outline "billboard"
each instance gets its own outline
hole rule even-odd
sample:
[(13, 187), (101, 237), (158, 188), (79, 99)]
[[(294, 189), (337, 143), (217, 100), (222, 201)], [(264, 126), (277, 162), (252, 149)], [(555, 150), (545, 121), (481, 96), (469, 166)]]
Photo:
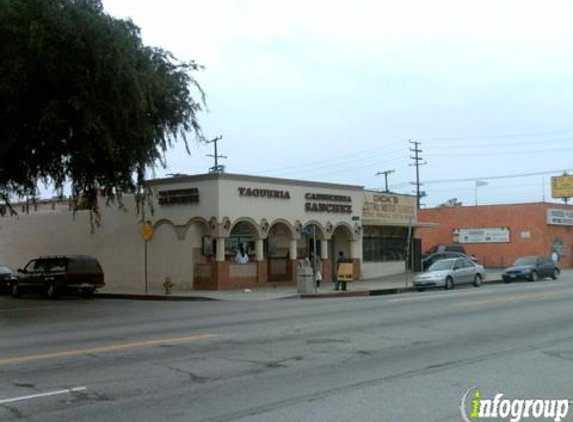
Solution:
[(547, 224), (554, 225), (573, 226), (573, 210), (557, 209), (547, 209)]
[(496, 228), (480, 228), (466, 229), (462, 228), (454, 230), (454, 238), (460, 243), (506, 243), (510, 242), (510, 230), (506, 227), (498, 227)]
[(573, 176), (569, 175), (564, 175), (562, 176), (556, 176), (551, 178), (552, 194), (552, 198), (564, 198), (573, 197)]

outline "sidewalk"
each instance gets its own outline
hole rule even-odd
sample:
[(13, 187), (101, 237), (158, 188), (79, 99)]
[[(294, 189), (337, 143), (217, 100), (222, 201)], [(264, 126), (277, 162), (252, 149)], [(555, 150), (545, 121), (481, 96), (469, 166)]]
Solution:
[[(96, 293), (96, 297), (107, 298), (146, 300), (195, 301), (260, 301), (297, 298), (306, 299), (373, 296), (416, 291), (411, 282), (416, 273), (408, 273), (381, 277), (373, 279), (352, 282), (347, 284), (347, 291), (334, 291), (334, 283), (322, 283), (320, 288), (316, 292), (306, 293), (297, 293), (297, 286), (292, 285), (283, 287), (253, 288), (237, 290), (211, 291), (175, 291), (169, 295), (165, 295), (163, 291), (155, 291), (147, 293), (108, 292), (104, 291)], [(501, 270), (497, 269), (487, 270), (487, 277), (484, 283), (501, 282)]]

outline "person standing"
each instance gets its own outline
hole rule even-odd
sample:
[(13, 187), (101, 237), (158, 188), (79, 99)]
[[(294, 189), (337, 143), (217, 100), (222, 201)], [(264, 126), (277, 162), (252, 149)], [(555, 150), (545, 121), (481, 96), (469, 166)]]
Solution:
[(314, 268), (315, 282), (316, 288), (319, 288), (322, 280), (322, 269), (321, 260), (318, 256), (314, 256), (314, 258), (313, 262)]
[(349, 262), (345, 259), (343, 251), (339, 251), (337, 262), (336, 274), (335, 275), (336, 279), (335, 286), (335, 290), (337, 291), (339, 290), (346, 291), (347, 285), (346, 281), (340, 280), (339, 277), (339, 272), (341, 264), (344, 263)]
[(243, 245), (242, 244), (237, 252), (235, 259), (235, 262), (238, 264), (247, 264), (249, 260), (248, 256), (245, 249)]

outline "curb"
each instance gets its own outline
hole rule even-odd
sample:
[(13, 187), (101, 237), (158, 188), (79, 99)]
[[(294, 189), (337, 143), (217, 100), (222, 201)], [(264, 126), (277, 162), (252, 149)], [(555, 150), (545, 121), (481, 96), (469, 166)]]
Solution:
[[(303, 293), (299, 294), (295, 293), (291, 296), (266, 300), (301, 299), (333, 299), (349, 297), (361, 297), (378, 296), (407, 293), (415, 292), (418, 290), (413, 285), (406, 287), (398, 287), (366, 290), (350, 291), (335, 291), (320, 293)], [(183, 296), (171, 295), (127, 293), (97, 293), (93, 294), (95, 298), (110, 299), (119, 299), (149, 301), (178, 301), (182, 302), (189, 301), (215, 301), (220, 302), (228, 300), (202, 296)], [(492, 279), (484, 282), (484, 284), (504, 284), (503, 280), (499, 279)]]
[(116, 293), (118, 294), (110, 293), (95, 293), (94, 296), (96, 298), (109, 299), (126, 299), (130, 300), (153, 301), (222, 301), (219, 299), (207, 297), (193, 296), (177, 296), (169, 295), (147, 294), (128, 294)]

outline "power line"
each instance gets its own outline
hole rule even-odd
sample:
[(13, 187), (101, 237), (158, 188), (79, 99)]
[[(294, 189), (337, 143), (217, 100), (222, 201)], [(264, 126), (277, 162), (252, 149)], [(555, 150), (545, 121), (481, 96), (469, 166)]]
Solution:
[[(453, 183), (456, 182), (471, 182), (477, 180), (491, 180), (508, 179), (524, 177), (537, 176), (542, 175), (561, 174), (565, 171), (566, 172), (573, 172), (573, 169), (561, 169), (557, 170), (543, 171), (539, 172), (523, 173), (507, 175), (470, 177), (465, 178), (453, 179), (446, 179), (425, 181), (424, 183), (427, 184)], [(403, 183), (399, 185), (395, 185), (395, 187), (404, 187), (408, 185), (408, 183)]]
[(469, 152), (465, 151), (460, 153), (454, 153), (434, 154), (430, 153), (429, 155), (433, 157), (445, 157), (468, 156), (489, 156), (496, 155), (494, 156), (507, 155), (518, 155), (537, 154), (550, 152), (561, 151), (569, 151), (573, 150), (573, 146), (568, 148), (558, 148), (544, 149), (521, 151), (503, 151), (481, 152)]
[(545, 135), (565, 133), (569, 133), (573, 132), (573, 129), (567, 129), (565, 130), (554, 131), (540, 132), (518, 133), (509, 134), (479, 135), (464, 136), (450, 137), (419, 137), (414, 139), (424, 139), (425, 141), (444, 140), (463, 140), (486, 139), (515, 138), (519, 137), (540, 136)]
[[(490, 147), (493, 146), (497, 148), (500, 147), (516, 145), (522, 146), (532, 144), (538, 144), (542, 143), (544, 144), (560, 142), (569, 142), (573, 141), (573, 138), (569, 137), (568, 138), (550, 139), (535, 139), (523, 140), (504, 142), (497, 141), (491, 142), (486, 142), (478, 143), (472, 142), (470, 146), (474, 148)], [(432, 149), (440, 149), (451, 148), (460, 146), (459, 142), (441, 142), (438, 144), (433, 143), (430, 145)], [(462, 144), (461, 146), (464, 148), (468, 146), (468, 144)]]

